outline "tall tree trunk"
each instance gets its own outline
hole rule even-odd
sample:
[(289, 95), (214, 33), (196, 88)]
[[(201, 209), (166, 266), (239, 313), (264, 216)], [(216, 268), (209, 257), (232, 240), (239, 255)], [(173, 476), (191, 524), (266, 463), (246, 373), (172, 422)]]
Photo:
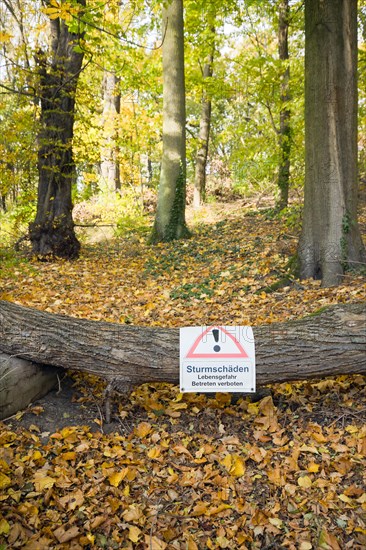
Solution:
[[(78, 79), (82, 67), (83, 53), (74, 50), (82, 35), (70, 33), (66, 23), (59, 19), (50, 20), (51, 28), (51, 61), (48, 63), (48, 56), (43, 52), (39, 51), (36, 58), (40, 83), (41, 108), (40, 123), (41, 128), (38, 139), (38, 165), (39, 177), (37, 211), (35, 220), (29, 226), (29, 233), (34, 253), (42, 257), (60, 257), (68, 259), (77, 258), (81, 246), (75, 235), (72, 214), (72, 203), (71, 194), (72, 184), (75, 179), (75, 169), (72, 151), (73, 132), (75, 112), (75, 97)], [(85, 0), (79, 0), (80, 5), (85, 6)]]
[(348, 267), (357, 267), (366, 257), (357, 221), (357, 188), (358, 184), (357, 169), (357, 0), (306, 0), (305, 7), (305, 143), (306, 150), (304, 219), (299, 246), (300, 274), (303, 278), (321, 278), (323, 286), (336, 285)]
[[(203, 71), (204, 86), (202, 96), (201, 116), (196, 159), (195, 176), (193, 203), (194, 207), (198, 207), (205, 201), (206, 191), (206, 169), (208, 153), (210, 131), (211, 119), (211, 114), (212, 104), (210, 95), (205, 88), (208, 79), (212, 77), (213, 73), (213, 50), (210, 54), (208, 59), (204, 66)], [(212, 30), (213, 34), (215, 32), (213, 28)]]
[(186, 178), (185, 103), (184, 54), (184, 43), (183, 0), (171, 0), (163, 5), (163, 97), (163, 151), (156, 217), (151, 237), (151, 242), (168, 241), (185, 237), (189, 235), (185, 220)]
[(281, 210), (287, 207), (288, 203), (290, 172), (291, 133), (289, 101), (290, 97), (289, 83), (290, 79), (290, 69), (288, 63), (289, 57), (288, 40), (289, 18), (289, 0), (280, 0), (279, 5), (278, 44), (279, 59), (283, 62), (284, 70), (282, 74), (281, 81), (280, 104), (281, 102), (280, 115), (279, 144), (280, 148), (280, 160), (278, 176), (278, 185), (280, 193), (279, 199), (277, 205), (277, 209)]
[(102, 118), (104, 138), (104, 143), (101, 154), (101, 166), (102, 188), (108, 191), (115, 191), (120, 189), (120, 169), (118, 155), (118, 147), (117, 143), (118, 133), (118, 116), (120, 112), (121, 97), (118, 88), (118, 77), (113, 73), (106, 71), (103, 80), (103, 116)]

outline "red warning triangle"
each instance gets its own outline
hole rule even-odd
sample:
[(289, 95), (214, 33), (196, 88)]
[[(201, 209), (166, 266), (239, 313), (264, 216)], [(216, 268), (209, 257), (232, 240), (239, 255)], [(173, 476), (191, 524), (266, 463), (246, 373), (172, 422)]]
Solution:
[[(189, 358), (214, 358), (218, 359), (223, 358), (249, 358), (249, 357), (242, 346), (238, 340), (223, 327), (219, 326), (211, 326), (198, 336), (193, 344), (189, 350), (186, 357)], [(213, 353), (207, 349), (207, 351), (203, 350), (199, 352), (197, 349), (203, 338), (208, 333), (214, 329), (217, 329), (221, 331), (230, 338), (234, 345), (234, 347), (237, 351), (232, 352), (228, 353), (223, 350), (221, 352), (220, 346), (216, 346), (220, 349)], [(233, 348), (232, 344), (230, 347)], [(207, 348), (209, 347), (205, 345)]]

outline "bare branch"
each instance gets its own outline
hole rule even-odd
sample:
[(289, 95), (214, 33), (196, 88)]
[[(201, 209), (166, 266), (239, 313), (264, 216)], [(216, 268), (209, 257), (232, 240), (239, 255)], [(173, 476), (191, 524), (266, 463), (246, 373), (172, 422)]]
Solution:
[(73, 18), (82, 23), (111, 37), (119, 41), (123, 41), (130, 45), (152, 51), (157, 50), (161, 48), (164, 42), (166, 30), (165, 27), (164, 35), (161, 42), (158, 46), (154, 47), (147, 46), (127, 39), (120, 34), (116, 34), (106, 29), (95, 24), (85, 20), (81, 17), (77, 15), (71, 14)]
[[(16, 94), (25, 96), (30, 97), (33, 99), (37, 97), (34, 93), (30, 93), (23, 90), (18, 90), (5, 85), (6, 84), (0, 83), (0, 87), (6, 90), (7, 90), (7, 92), (15, 93)], [(5, 95), (7, 93), (5, 92), (0, 92), (1, 95)]]

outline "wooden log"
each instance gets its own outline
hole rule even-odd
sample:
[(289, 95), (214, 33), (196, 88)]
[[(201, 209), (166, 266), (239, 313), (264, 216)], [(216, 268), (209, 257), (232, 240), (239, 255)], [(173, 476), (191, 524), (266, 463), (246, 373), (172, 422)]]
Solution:
[[(179, 383), (179, 330), (175, 328), (155, 328), (131, 326), (81, 319), (29, 309), (6, 301), (0, 301), (0, 350), (8, 354), (35, 362), (86, 372), (100, 376), (121, 388), (152, 381)], [(319, 313), (299, 320), (254, 327), (257, 385), (317, 378), (333, 375), (359, 373), (366, 373), (366, 303), (332, 306)]]
[(57, 374), (60, 370), (56, 367), (48, 366), (42, 366), (26, 360), (0, 353), (0, 421), (12, 415), (18, 411), (26, 407), (32, 402), (46, 395), (57, 383)]

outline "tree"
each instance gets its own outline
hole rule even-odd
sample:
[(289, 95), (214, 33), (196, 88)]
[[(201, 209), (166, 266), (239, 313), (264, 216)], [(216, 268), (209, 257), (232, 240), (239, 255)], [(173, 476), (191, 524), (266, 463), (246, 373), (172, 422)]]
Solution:
[[(201, 113), (198, 140), (198, 145), (196, 157), (195, 175), (193, 205), (198, 208), (205, 200), (206, 188), (206, 169), (208, 154), (211, 119), (212, 100), (211, 99), (210, 92), (203, 88), (202, 95)], [(213, 75), (213, 71), (214, 49), (215, 49), (214, 40), (215, 28), (212, 26), (212, 49), (204, 65), (202, 73), (203, 79), (203, 84), (207, 86), (207, 82)]]
[(103, 81), (103, 124), (105, 145), (102, 150), (101, 169), (102, 182), (104, 189), (111, 191), (115, 191), (121, 188), (120, 173), (120, 165), (118, 155), (118, 147), (117, 143), (118, 131), (118, 118), (121, 108), (121, 95), (118, 89), (118, 77), (112, 72), (105, 69)]
[(359, 266), (360, 262), (366, 262), (366, 256), (357, 221), (357, 190), (358, 186), (357, 163), (357, 0), (308, 0), (305, 4), (305, 143), (306, 154), (304, 211), (302, 232), (299, 245), (300, 275), (304, 278), (314, 277), (322, 280), (323, 286), (336, 285), (347, 268)]
[(162, 12), (163, 18), (163, 121), (163, 153), (156, 215), (151, 237), (151, 242), (167, 241), (187, 237), (189, 233), (185, 219), (186, 181), (186, 157), (185, 124), (186, 115), (185, 104), (184, 49), (184, 39), (183, 4), (182, 0), (171, 0), (168, 4), (164, 4)]
[(280, 119), (279, 136), (280, 158), (278, 177), (278, 186), (280, 191), (280, 195), (277, 206), (279, 211), (287, 207), (288, 202), (290, 171), (291, 134), (289, 102), (290, 98), (289, 84), (290, 78), (290, 68), (288, 63), (289, 57), (288, 37), (289, 23), (289, 12), (290, 14), (289, 0), (280, 0), (278, 8), (279, 12), (278, 31), (278, 45), (279, 59), (283, 62), (284, 68), (281, 78), (280, 103)]
[(214, 0), (204, 0), (192, 1), (188, 0), (185, 5), (186, 65), (187, 124), (189, 131), (187, 135), (187, 155), (188, 175), (192, 164), (192, 177), (194, 181), (193, 192), (193, 207), (199, 207), (206, 200), (206, 171), (208, 156), (211, 126), (212, 100), (217, 98), (218, 90), (217, 81), (213, 77), (215, 57), (215, 62), (219, 61), (221, 40), (220, 32), (223, 32), (225, 16), (229, 12), (231, 7), (230, 2), (223, 5)]
[[(42, 365), (51, 365), (90, 373), (104, 378), (113, 387), (126, 391), (133, 385), (154, 381), (179, 383), (179, 330), (172, 328), (140, 327), (80, 319), (35, 310), (0, 300), (0, 350), (9, 356), (26, 359)], [(364, 334), (365, 328), (365, 303), (333, 306), (319, 313), (300, 320), (253, 327), (256, 349), (256, 375), (257, 385), (316, 378), (339, 374), (366, 373), (366, 360)], [(1, 353), (0, 355), (0, 376), (4, 381), (0, 390), (10, 390), (15, 398), (23, 403), (13, 389), (27, 365), (20, 365), (13, 375), (6, 361), (1, 372)], [(33, 391), (40, 391), (33, 383)]]
[[(83, 52), (79, 44), (83, 37), (82, 26), (76, 23), (71, 31), (66, 20), (61, 18), (62, 3), (56, 8), (50, 7), (51, 45), (49, 55), (39, 49), (36, 57), (39, 80), (39, 92), (41, 105), (38, 159), (39, 182), (38, 187), (37, 212), (35, 219), (29, 226), (29, 235), (34, 253), (41, 257), (55, 256), (70, 259), (76, 258), (79, 254), (80, 244), (75, 235), (72, 213), (72, 200), (71, 196), (72, 184), (75, 180), (75, 168), (72, 150), (75, 110), (75, 97), (79, 75), (82, 69)], [(78, 0), (75, 5), (78, 14), (86, 4), (86, 0)]]

